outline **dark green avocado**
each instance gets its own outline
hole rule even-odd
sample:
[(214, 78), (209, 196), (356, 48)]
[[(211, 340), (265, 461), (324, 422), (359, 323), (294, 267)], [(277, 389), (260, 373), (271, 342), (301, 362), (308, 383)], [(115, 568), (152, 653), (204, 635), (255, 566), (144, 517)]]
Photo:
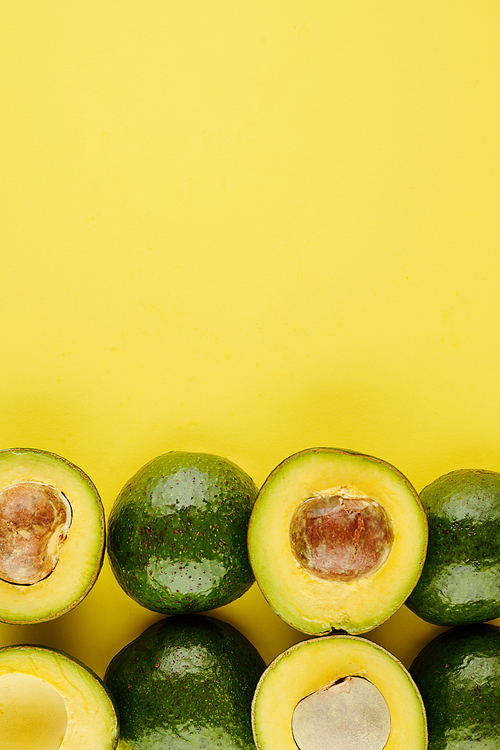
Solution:
[(246, 540), (249, 519), (257, 493), (257, 486), (244, 471), (228, 459), (206, 453), (170, 452), (151, 461), (138, 471), (125, 485), (112, 508), (109, 519), (108, 552), (116, 578), (124, 590), (143, 607), (165, 614), (177, 614), (206, 611), (228, 604), (248, 590), (254, 579), (248, 556)]
[(427, 712), (429, 742), (429, 750), (498, 750), (500, 746), (500, 628), (490, 623), (456, 627), (444, 632), (424, 647), (412, 664), (410, 672), (421, 694)]
[(120, 717), (120, 736), (122, 745), (133, 750), (247, 750), (255, 750), (251, 726), (251, 706), (254, 690), (266, 665), (254, 646), (238, 631), (227, 623), (202, 615), (179, 615), (162, 619), (150, 627), (114, 657), (105, 673), (104, 682), (117, 703)]
[(427, 554), (421, 576), (406, 603), (413, 612), (426, 621), (443, 626), (464, 625), (487, 621), (500, 617), (500, 474), (493, 471), (464, 469), (452, 472), (437, 479), (419, 494), (428, 519), (429, 539)]

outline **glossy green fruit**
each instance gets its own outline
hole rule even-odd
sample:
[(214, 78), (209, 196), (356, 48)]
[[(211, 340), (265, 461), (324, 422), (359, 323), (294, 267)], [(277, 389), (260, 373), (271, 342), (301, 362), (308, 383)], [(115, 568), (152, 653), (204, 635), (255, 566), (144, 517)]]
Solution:
[(4, 750), (40, 750), (47, 748), (58, 748), (66, 750), (115, 750), (118, 740), (118, 718), (113, 701), (100, 679), (88, 668), (73, 658), (59, 651), (43, 647), (27, 645), (18, 645), (0, 649), (0, 747)]
[(429, 531), (429, 542), (427, 555), (420, 579), (406, 603), (411, 610), (424, 620), (441, 626), (464, 625), (491, 620), (500, 616), (500, 474), (490, 471), (465, 469), (452, 472), (437, 479), (419, 494), (428, 519)]
[(216, 748), (222, 750), (254, 750), (251, 726), (251, 704), (254, 691), (265, 664), (253, 645), (238, 631), (227, 623), (202, 615), (179, 615), (161, 620), (150, 627), (114, 657), (106, 672), (104, 681), (117, 703), (121, 722), (121, 738), (123, 746), (135, 750), (198, 750)]
[(500, 746), (500, 628), (490, 624), (478, 624), (453, 628), (444, 632), (424, 647), (411, 666), (410, 671), (420, 691), (427, 713), (429, 741), (429, 750), (498, 750)]
[(115, 575), (122, 588), (143, 607), (165, 614), (176, 614), (209, 610), (228, 604), (248, 590), (254, 579), (249, 560), (246, 543), (247, 528), (257, 489), (251, 478), (233, 462), (221, 457), (205, 453), (171, 452), (154, 459), (137, 472), (123, 488), (110, 513), (109, 524), (108, 551)]

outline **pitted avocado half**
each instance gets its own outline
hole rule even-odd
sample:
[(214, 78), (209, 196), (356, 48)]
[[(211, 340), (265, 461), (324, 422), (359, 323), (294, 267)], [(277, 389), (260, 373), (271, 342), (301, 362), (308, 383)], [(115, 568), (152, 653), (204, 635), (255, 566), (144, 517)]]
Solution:
[(344, 450), (329, 448), (313, 448), (293, 455), (278, 466), (266, 480), (255, 503), (250, 522), (248, 539), (250, 559), (256, 579), (264, 595), (275, 612), (292, 627), (312, 635), (326, 634), (335, 629), (357, 634), (369, 631), (387, 619), (403, 604), (418, 580), (425, 558), (427, 542), (427, 521), (417, 494), (407, 479), (391, 465), (377, 458)]
[(105, 524), (103, 507), (96, 488), (84, 472), (64, 458), (51, 453), (35, 449), (12, 449), (0, 451), (0, 621), (15, 624), (40, 622), (53, 619), (70, 610), (82, 600), (94, 584), (102, 564), (105, 541)]
[(363, 638), (347, 635), (332, 635), (302, 641), (284, 652), (269, 665), (259, 681), (252, 704), (252, 724), (255, 743), (259, 750), (361, 750), (425, 750), (427, 743), (426, 717), (421, 697), (409, 673), (398, 660), (383, 648)]
[(119, 730), (117, 714), (112, 700), (100, 679), (90, 670), (76, 660), (61, 652), (37, 646), (20, 645), (0, 649), (0, 747), (5, 750), (113, 750), (117, 747)]

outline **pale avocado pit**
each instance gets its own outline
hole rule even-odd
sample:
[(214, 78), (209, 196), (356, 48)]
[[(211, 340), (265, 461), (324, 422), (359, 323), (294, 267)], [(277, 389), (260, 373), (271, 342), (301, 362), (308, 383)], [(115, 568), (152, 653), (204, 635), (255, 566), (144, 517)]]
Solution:
[(290, 543), (294, 556), (301, 566), (316, 577), (334, 581), (352, 581), (369, 575), (377, 571), (388, 557), (393, 545), (394, 535), (390, 519), (385, 509), (374, 499), (349, 487), (337, 487), (315, 494), (300, 504), (293, 515), (290, 524)]
[(61, 546), (67, 537), (72, 518), (72, 507), (65, 495), (54, 487), (40, 482), (27, 481), (12, 484), (4, 488), (0, 494), (0, 579), (8, 583), (20, 585), (32, 585), (47, 578), (58, 564)]
[(383, 750), (387, 743), (391, 727), (391, 719), (389, 709), (383, 695), (373, 683), (363, 677), (355, 676), (346, 676), (318, 690), (302, 699), (295, 708), (292, 718), (292, 731), (295, 743), (300, 750)]

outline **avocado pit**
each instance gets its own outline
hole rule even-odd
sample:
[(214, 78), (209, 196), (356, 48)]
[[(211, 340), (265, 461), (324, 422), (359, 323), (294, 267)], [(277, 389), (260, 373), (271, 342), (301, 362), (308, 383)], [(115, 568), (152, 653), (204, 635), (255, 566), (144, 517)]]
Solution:
[(381, 567), (389, 555), (394, 541), (394, 535), (390, 518), (382, 505), (372, 498), (348, 487), (339, 487), (326, 490), (309, 497), (299, 505), (292, 517), (290, 525), (290, 541), (292, 552), (301, 566), (318, 578), (348, 582), (370, 575)]
[(48, 577), (58, 564), (61, 546), (67, 537), (72, 518), (71, 504), (64, 494), (51, 485), (38, 482), (28, 481), (9, 485), (0, 492), (0, 579), (11, 584), (24, 585), (33, 585)]
[(383, 695), (371, 681), (362, 677), (349, 675), (323, 687), (299, 701), (293, 713), (292, 720), (293, 738), (299, 750), (383, 750), (388, 741), (391, 727), (391, 719), (389, 709)]

